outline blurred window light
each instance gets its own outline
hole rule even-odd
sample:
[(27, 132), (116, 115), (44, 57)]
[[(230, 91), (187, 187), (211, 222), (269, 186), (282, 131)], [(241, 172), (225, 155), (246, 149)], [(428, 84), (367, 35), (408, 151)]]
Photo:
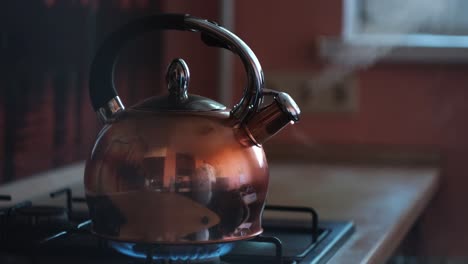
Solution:
[(343, 35), (344, 39), (350, 42), (363, 41), (381, 44), (389, 42), (391, 45), (398, 44), (405, 46), (450, 47), (468, 47), (468, 16), (465, 14), (468, 9), (468, 0), (462, 0), (353, 0), (344, 0)]

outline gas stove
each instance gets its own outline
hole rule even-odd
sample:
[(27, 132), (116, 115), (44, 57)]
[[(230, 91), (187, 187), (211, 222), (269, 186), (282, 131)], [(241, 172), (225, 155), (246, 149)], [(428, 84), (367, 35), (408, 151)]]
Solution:
[[(82, 185), (77, 185), (55, 191), (47, 195), (39, 196), (33, 199), (13, 204), (9, 201), (12, 197), (8, 194), (0, 195), (0, 263), (13, 264), (72, 263), (81, 264), (102, 263), (124, 264), (179, 264), (198, 263), (220, 264), (281, 263), (285, 264), (326, 263), (353, 232), (353, 223), (349, 221), (325, 221), (320, 219), (316, 211), (311, 208), (274, 205), (266, 205), (263, 221), (264, 233), (251, 240), (224, 244), (209, 244), (201, 246), (194, 246), (199, 255), (183, 255), (183, 249), (168, 250), (168, 246), (158, 245), (120, 243), (103, 239), (91, 233), (91, 222), (86, 204)], [(210, 257), (202, 253), (210, 247)], [(177, 251), (177, 257), (169, 255)], [(290, 217), (296, 215), (302, 217)], [(226, 255), (222, 254), (229, 251)]]

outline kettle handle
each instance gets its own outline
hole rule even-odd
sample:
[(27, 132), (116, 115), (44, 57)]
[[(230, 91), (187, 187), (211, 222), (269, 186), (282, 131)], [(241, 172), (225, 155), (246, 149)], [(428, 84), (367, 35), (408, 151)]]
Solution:
[(263, 98), (262, 91), (264, 84), (264, 78), (261, 66), (257, 58), (251, 49), (238, 37), (228, 30), (210, 21), (185, 14), (162, 14), (143, 18), (136, 20), (125, 25), (105, 39), (104, 43), (98, 50), (91, 66), (89, 88), (91, 102), (101, 121), (106, 122), (113, 119), (117, 112), (124, 110), (124, 106), (118, 96), (114, 83), (114, 70), (118, 55), (121, 49), (126, 42), (135, 38), (139, 35), (150, 31), (161, 30), (176, 30), (201, 32), (201, 39), (206, 45), (226, 48), (238, 55), (241, 59), (247, 74), (247, 84), (242, 98), (239, 103), (235, 105), (231, 111), (231, 115), (241, 122), (245, 124), (257, 110)]

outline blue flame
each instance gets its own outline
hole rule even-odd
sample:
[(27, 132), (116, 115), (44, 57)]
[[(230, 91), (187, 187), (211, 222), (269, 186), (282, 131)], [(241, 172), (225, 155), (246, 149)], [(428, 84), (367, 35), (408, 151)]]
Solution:
[[(152, 255), (154, 260), (190, 261), (210, 259), (222, 256), (230, 252), (235, 244), (232, 243), (222, 243), (218, 244), (194, 245), (153, 245)], [(147, 253), (145, 249), (151, 245), (146, 245), (143, 247), (138, 247), (137, 243), (132, 243), (109, 241), (110, 246), (122, 254), (135, 258), (140, 258), (144, 259), (147, 258)]]

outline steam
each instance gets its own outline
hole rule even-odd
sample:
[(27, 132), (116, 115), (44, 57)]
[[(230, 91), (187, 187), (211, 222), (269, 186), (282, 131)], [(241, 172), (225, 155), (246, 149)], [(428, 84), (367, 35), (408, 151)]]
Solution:
[(417, 32), (426, 27), (433, 29), (442, 24), (441, 20), (448, 12), (450, 7), (456, 6), (457, 2), (465, 0), (368, 0), (362, 2), (365, 8), (366, 22), (361, 31), (362, 35), (348, 36), (347, 40), (354, 44), (365, 43), (371, 34), (379, 34), (382, 38), (373, 38), (372, 42), (376, 45), (346, 45), (341, 48), (330, 58), (329, 65), (321, 72), (316, 77), (311, 80), (311, 85), (318, 87), (330, 87), (335, 83), (345, 78), (357, 70), (368, 68), (387, 55), (396, 47), (401, 46), (406, 44), (405, 34)]
[[(366, 13), (366, 23), (361, 29), (362, 35), (347, 36), (347, 40), (358, 45), (345, 45), (340, 47), (330, 59), (329, 64), (320, 72), (310, 80), (308, 84), (315, 89), (326, 89), (349, 76), (358, 70), (368, 68), (387, 55), (395, 48), (399, 46), (406, 46), (406, 41), (405, 34), (418, 32), (428, 27), (432, 30), (438, 30), (438, 25), (442, 25), (441, 20), (450, 13), (456, 13), (448, 11), (454, 11), (460, 3), (467, 0), (362, 0)], [(312, 147), (315, 143), (306, 132), (295, 126), (292, 130), (293, 136), (303, 144)], [(369, 45), (369, 36), (373, 34), (379, 34), (382, 38), (373, 38), (372, 41), (376, 45)], [(361, 43), (367, 44), (364, 46), (359, 44)]]

